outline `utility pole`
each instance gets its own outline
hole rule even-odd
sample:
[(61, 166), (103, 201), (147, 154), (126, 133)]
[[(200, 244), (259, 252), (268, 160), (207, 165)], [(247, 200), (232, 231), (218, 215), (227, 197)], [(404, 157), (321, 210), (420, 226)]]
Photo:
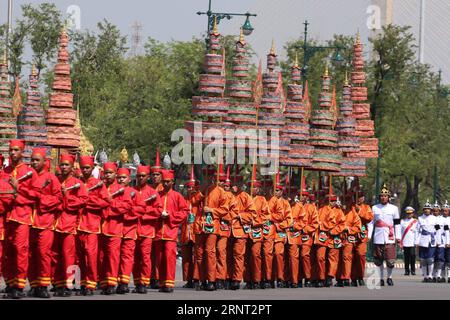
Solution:
[(141, 33), (142, 31), (142, 25), (139, 21), (135, 21), (132, 27), (133, 31), (131, 42), (131, 46), (130, 53), (132, 57), (134, 57), (140, 54), (139, 49), (140, 51), (142, 39)]
[(425, 24), (425, 0), (420, 0), (420, 21), (419, 40), (419, 63), (423, 64), (424, 62), (424, 44)]

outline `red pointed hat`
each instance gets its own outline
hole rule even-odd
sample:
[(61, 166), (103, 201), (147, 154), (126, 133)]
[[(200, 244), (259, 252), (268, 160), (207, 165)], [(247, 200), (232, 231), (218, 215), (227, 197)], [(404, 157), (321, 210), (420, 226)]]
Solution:
[(143, 174), (141, 173), (148, 174), (150, 173), (150, 166), (145, 166), (139, 165), (141, 166), (138, 166), (137, 170), (137, 174)]
[(308, 196), (310, 195), (306, 187), (306, 178), (304, 175), (303, 178), (301, 185), (301, 195), (304, 196)]
[(163, 170), (161, 171), (162, 175), (162, 180), (174, 180), (175, 176), (174, 174), (174, 170)]
[(117, 175), (125, 175), (129, 177), (130, 175), (130, 170), (127, 168), (119, 168), (117, 171)]
[(218, 168), (218, 173), (217, 173), (219, 177), (219, 181), (225, 181), (227, 180), (227, 176), (224, 172), (223, 164), (221, 163), (219, 163)]
[(329, 193), (328, 193), (326, 197), (327, 197), (329, 201), (337, 201), (337, 196), (333, 193), (333, 189), (331, 185), (330, 186)]
[(46, 157), (46, 152), (47, 152), (45, 148), (40, 147), (36, 147), (32, 149), (31, 157), (32, 156), (40, 156), (44, 158)]
[(257, 180), (257, 165), (255, 164), (253, 164), (252, 170), (251, 183), (253, 186), (254, 187), (260, 188), (262, 185), (262, 183), (261, 182)]
[(75, 157), (73, 155), (69, 154), (61, 154), (60, 157), (60, 164), (63, 163), (68, 163), (72, 165), (73, 165), (75, 161)]
[(160, 160), (160, 156), (159, 149), (156, 149), (156, 154), (155, 165), (153, 166), (151, 166), (151, 171), (152, 173), (157, 172), (161, 172), (163, 170), (161, 166)]
[(198, 184), (196, 179), (195, 178), (194, 165), (192, 165), (191, 167), (190, 180), (184, 185), (187, 187), (192, 187)]
[(280, 180), (280, 172), (278, 171), (276, 175), (275, 184), (275, 189), (284, 189), (284, 187), (281, 183)]
[(111, 171), (117, 172), (117, 166), (115, 162), (107, 162), (105, 163), (104, 163), (103, 167), (104, 171), (110, 170)]
[(14, 147), (18, 147), (22, 150), (24, 150), (25, 146), (25, 141), (21, 139), (13, 139), (9, 141), (9, 146), (10, 148)]
[[(231, 184), (230, 175), (230, 166), (227, 166), (227, 172), (225, 177), (225, 181), (224, 184), (228, 186), (232, 185)], [(224, 180), (219, 180), (222, 181)]]
[(80, 156), (80, 165), (81, 167), (85, 166), (89, 166), (93, 167), (94, 165), (94, 160), (95, 160), (93, 156)]

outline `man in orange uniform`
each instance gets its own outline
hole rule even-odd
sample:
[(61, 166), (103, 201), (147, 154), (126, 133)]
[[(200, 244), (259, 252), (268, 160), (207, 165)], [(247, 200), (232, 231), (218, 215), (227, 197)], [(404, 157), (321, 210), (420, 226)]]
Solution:
[(85, 205), (88, 198), (87, 190), (81, 180), (73, 176), (74, 156), (67, 154), (60, 155), (60, 161), (59, 165), (61, 172), (59, 179), (62, 188), (63, 200), (62, 211), (56, 221), (55, 226), (55, 237), (52, 250), (55, 268), (54, 282), (56, 286), (55, 296), (63, 297), (72, 295), (69, 288), (72, 284), (71, 273), (70, 267), (74, 265), (76, 261), (76, 246), (75, 237), (77, 232), (78, 218), (80, 211)]
[[(264, 254), (268, 251), (268, 255), (272, 256), (273, 252), (273, 239), (267, 238), (266, 240), (267, 235), (264, 234), (264, 227), (270, 219), (269, 209), (267, 200), (261, 193), (261, 187), (262, 185), (260, 181), (256, 180), (256, 172), (254, 172), (252, 176), (251, 186), (252, 188), (253, 201), (255, 205), (256, 212), (256, 216), (253, 222), (252, 229), (250, 235), (250, 260), (248, 274), (250, 283), (246, 286), (250, 289), (254, 289), (258, 288), (265, 289), (265, 284), (262, 280), (262, 249), (263, 243), (269, 243), (269, 249), (265, 249)], [(272, 261), (270, 256), (270, 261)]]
[(39, 197), (33, 212), (33, 223), (30, 232), (30, 254), (28, 274), (31, 289), (28, 295), (33, 297), (46, 298), (51, 298), (46, 288), (50, 285), (51, 279), (51, 265), (52, 261), (51, 250), (54, 237), (54, 225), (55, 217), (60, 211), (63, 198), (61, 190), (61, 185), (57, 177), (46, 170), (46, 148), (33, 148), (31, 156), (31, 167), (36, 170), (37, 176), (33, 184), (33, 187)]
[[(162, 171), (163, 169), (161, 165), (159, 149), (156, 149), (155, 165), (150, 167), (151, 173), (151, 187), (158, 192), (161, 197), (163, 189), (162, 178)], [(151, 264), (152, 270), (150, 287), (153, 289), (159, 289), (159, 278), (158, 265), (156, 264), (155, 247), (155, 242), (152, 243), (151, 260)]]
[(346, 198), (346, 205), (344, 210), (345, 216), (345, 227), (344, 231), (342, 235), (343, 244), (342, 251), (342, 261), (340, 265), (340, 276), (337, 284), (335, 284), (339, 287), (350, 286), (350, 280), (352, 265), (353, 255), (353, 251), (355, 247), (356, 242), (356, 238), (361, 231), (361, 221), (353, 206), (352, 199), (352, 195), (348, 194)]
[(200, 208), (203, 198), (203, 196), (199, 190), (199, 185), (198, 180), (195, 179), (194, 170), (194, 166), (192, 166), (190, 180), (184, 185), (187, 189), (187, 201), (189, 205), (189, 213), (185, 221), (183, 222), (181, 230), (181, 243), (183, 279), (187, 283), (182, 287), (187, 288), (194, 288), (194, 275), (197, 282), (197, 285), (200, 278), (200, 271), (194, 257), (195, 245), (195, 231), (196, 223), (201, 217)]
[(351, 279), (352, 279), (351, 284), (353, 287), (358, 285), (363, 286), (365, 285), (364, 279), (365, 269), (367, 248), (368, 236), (368, 224), (373, 220), (374, 216), (373, 212), (370, 206), (365, 203), (365, 196), (363, 191), (358, 191), (354, 193), (356, 194), (357, 202), (354, 208), (359, 217), (361, 221), (361, 232), (357, 236), (354, 253), (352, 266)]
[(86, 206), (81, 210), (79, 224), (78, 223), (77, 249), (80, 261), (81, 281), (81, 286), (80, 295), (90, 296), (94, 294), (98, 277), (98, 255), (99, 251), (98, 244), (101, 231), (101, 223), (104, 211), (109, 205), (109, 196), (105, 184), (98, 179), (92, 176), (94, 165), (94, 157), (90, 156), (80, 156), (80, 165), (83, 177), (81, 179), (88, 193), (88, 198), (86, 202)]
[(256, 208), (250, 195), (242, 190), (242, 181), (236, 177), (233, 181), (232, 191), (234, 195), (237, 206), (236, 212), (230, 211), (232, 222), (231, 226), (232, 232), (230, 245), (232, 245), (232, 269), (230, 290), (235, 290), (239, 289), (243, 278), (244, 268), (244, 260), (248, 235), (251, 231), (251, 227), (253, 223), (253, 219), (256, 219)]
[(217, 289), (229, 289), (231, 284), (232, 270), (232, 247), (230, 239), (231, 231), (232, 217), (237, 216), (237, 203), (234, 195), (231, 189), (231, 183), (229, 171), (230, 166), (227, 169), (227, 174), (225, 177), (219, 165), (219, 186), (223, 188), (227, 199), (228, 213), (221, 218), (220, 223), (220, 227), (216, 250), (217, 250), (217, 278), (216, 285)]
[[(324, 205), (320, 208), (318, 213), (319, 227), (317, 230), (314, 241), (316, 248), (316, 252), (317, 274), (318, 278), (317, 287), (328, 287), (332, 286), (332, 279), (336, 277), (339, 260), (340, 249), (342, 246), (340, 235), (345, 228), (345, 216), (341, 208), (336, 196), (330, 193), (328, 196), (328, 205)], [(328, 263), (328, 268), (325, 267)]]
[(108, 193), (110, 204), (106, 209), (104, 213), (104, 221), (102, 226), (101, 247), (103, 255), (102, 264), (100, 272), (102, 294), (110, 295), (115, 293), (115, 287), (118, 281), (118, 277), (120, 260), (120, 251), (123, 232), (123, 226), (124, 216), (132, 210), (133, 201), (131, 195), (131, 190), (121, 185), (116, 181), (117, 171), (117, 167), (115, 163), (107, 161), (104, 165), (104, 180)]
[[(318, 212), (316, 207), (313, 201), (308, 202), (309, 193), (304, 187), (301, 192), (300, 201), (299, 222), (301, 226), (301, 251), (300, 251), (302, 271), (302, 277), (305, 279), (304, 282), (305, 287), (311, 287), (312, 271), (311, 258), (314, 235), (317, 229), (319, 224), (318, 219)], [(300, 279), (299, 286), (302, 286), (302, 282)], [(305, 184), (302, 186), (306, 186)]]
[(301, 218), (301, 212), (304, 208), (301, 202), (297, 202), (293, 207), (291, 211), (291, 224), (286, 233), (287, 235), (287, 246), (288, 252), (287, 251), (289, 270), (288, 274), (291, 288), (298, 288), (301, 283), (301, 281), (299, 285), (299, 266), (300, 262), (299, 257), (299, 247), (301, 243), (301, 233), (303, 229), (303, 224)]
[(163, 204), (163, 210), (160, 217), (156, 222), (156, 234), (155, 238), (156, 260), (159, 267), (160, 285), (160, 292), (172, 293), (175, 283), (175, 278), (177, 251), (177, 247), (178, 231), (179, 227), (189, 213), (188, 204), (181, 194), (173, 190), (174, 178), (174, 172), (171, 170), (162, 170), (162, 178), (164, 189), (162, 193), (161, 200)]
[(136, 188), (136, 192), (139, 193), (145, 211), (140, 215), (137, 228), (138, 238), (136, 245), (135, 256), (135, 261), (133, 269), (133, 279), (136, 287), (134, 292), (142, 294), (148, 293), (146, 287), (149, 286), (152, 267), (151, 266), (151, 255), (153, 238), (155, 237), (155, 227), (156, 220), (160, 217), (162, 210), (162, 206), (160, 197), (156, 190), (149, 186), (147, 182), (149, 177), (150, 169), (148, 166), (139, 166), (137, 169), (137, 180), (138, 184)]
[(6, 223), (5, 227), (6, 238), (4, 255), (8, 259), (4, 259), (5, 265), (5, 272), (4, 277), (7, 285), (6, 292), (8, 298), (19, 299), (23, 296), (23, 288), (25, 287), (28, 267), (29, 243), (30, 225), (32, 225), (32, 217), (33, 207), (38, 196), (32, 187), (34, 181), (37, 175), (34, 169), (27, 166), (22, 159), (22, 155), (25, 145), (24, 140), (11, 140), (9, 146), (9, 156), (10, 164), (4, 169), (3, 178), (10, 183), (12, 187), (16, 190), (16, 196), (13, 203), (11, 211), (6, 213)]
[[(277, 279), (277, 287), (281, 288), (286, 287), (284, 272), (285, 263), (284, 265), (285, 244), (287, 236), (286, 233), (287, 229), (291, 226), (291, 208), (287, 200), (283, 198), (284, 186), (280, 183), (279, 174), (277, 172), (274, 195), (269, 201), (269, 209), (271, 213), (271, 221), (275, 227), (276, 232), (274, 242), (274, 263), (275, 269), (272, 273)], [(273, 281), (270, 286), (274, 287)]]
[(117, 174), (117, 179), (118, 183), (126, 188), (130, 193), (132, 200), (132, 209), (126, 213), (123, 218), (123, 234), (120, 252), (119, 277), (119, 284), (116, 290), (116, 294), (124, 294), (129, 293), (128, 283), (129, 284), (134, 262), (137, 234), (138, 221), (140, 216), (144, 213), (144, 205), (141, 200), (139, 193), (129, 186), (130, 182), (130, 170), (127, 168), (119, 168)]
[(199, 250), (198, 255), (202, 257), (204, 253), (204, 259), (207, 284), (205, 288), (208, 291), (212, 291), (216, 290), (217, 262), (216, 249), (217, 239), (220, 234), (221, 220), (228, 214), (229, 208), (229, 201), (223, 188), (216, 182), (216, 178), (212, 177), (210, 186), (208, 186), (205, 192), (205, 196), (202, 219), (201, 218), (202, 232), (201, 239), (199, 242)]

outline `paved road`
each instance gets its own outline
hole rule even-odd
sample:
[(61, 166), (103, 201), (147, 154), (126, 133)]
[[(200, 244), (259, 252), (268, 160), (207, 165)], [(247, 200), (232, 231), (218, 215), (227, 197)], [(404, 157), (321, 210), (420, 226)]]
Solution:
[(410, 299), (443, 300), (450, 299), (450, 283), (432, 284), (422, 284), (420, 275), (406, 277), (401, 270), (395, 270), (393, 279), (395, 285), (392, 287), (377, 287), (375, 283), (374, 270), (369, 268), (366, 274), (368, 275), (366, 287), (351, 288), (312, 288), (290, 289), (242, 290), (233, 291), (223, 290), (212, 292), (198, 291), (182, 288), (183, 282), (179, 280), (176, 281), (175, 293), (171, 294), (160, 293), (156, 290), (149, 290), (149, 293), (145, 295), (133, 294), (106, 296), (100, 295), (98, 290), (97, 295), (90, 297), (83, 297), (73, 296), (69, 298), (51, 298), (55, 300), (169, 300), (277, 300), (347, 300), (358, 299), (362, 300), (379, 299)]

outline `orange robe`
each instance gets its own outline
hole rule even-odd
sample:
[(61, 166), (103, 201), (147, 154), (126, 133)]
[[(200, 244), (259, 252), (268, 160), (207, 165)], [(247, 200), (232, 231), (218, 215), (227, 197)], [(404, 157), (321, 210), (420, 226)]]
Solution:
[(361, 231), (361, 221), (356, 211), (352, 208), (351, 210), (346, 212), (345, 218), (345, 222), (346, 228), (343, 234), (343, 243), (344, 245), (342, 251), (342, 262), (340, 265), (341, 268), (340, 277), (343, 280), (349, 280), (351, 275), (353, 252), (357, 237)]
[(365, 270), (366, 259), (368, 236), (368, 224), (374, 219), (374, 215), (370, 206), (366, 204), (361, 204), (359, 212), (356, 213), (360, 216), (362, 232), (358, 235), (357, 240), (355, 247), (352, 266), (352, 271), (351, 276), (352, 280), (362, 279), (364, 278)]

